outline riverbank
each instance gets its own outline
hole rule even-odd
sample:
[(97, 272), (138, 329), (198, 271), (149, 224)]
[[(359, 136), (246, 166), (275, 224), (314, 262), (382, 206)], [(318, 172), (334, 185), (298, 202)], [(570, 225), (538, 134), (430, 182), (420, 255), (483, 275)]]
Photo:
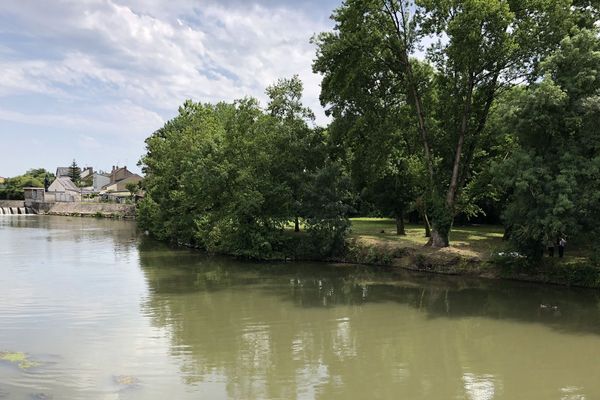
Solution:
[(42, 214), (51, 215), (67, 216), (90, 217), (110, 218), (123, 219), (131, 219), (135, 218), (135, 205), (131, 204), (97, 203), (74, 202), (70, 203), (55, 203), (46, 211)]
[(587, 248), (568, 248), (566, 256), (562, 259), (545, 257), (540, 265), (533, 267), (525, 267), (522, 258), (508, 250), (506, 242), (502, 241), (503, 231), (501, 226), (474, 226), (454, 228), (450, 237), (451, 247), (436, 249), (424, 246), (428, 240), (425, 236), (423, 227), (415, 225), (408, 225), (404, 236), (395, 234), (395, 221), (390, 219), (368, 218), (352, 218), (352, 231), (349, 239), (346, 253), (334, 261), (391, 267), (399, 269), (450, 275), (456, 275), (495, 279), (505, 279), (573, 286), (600, 288), (600, 268), (592, 262)]

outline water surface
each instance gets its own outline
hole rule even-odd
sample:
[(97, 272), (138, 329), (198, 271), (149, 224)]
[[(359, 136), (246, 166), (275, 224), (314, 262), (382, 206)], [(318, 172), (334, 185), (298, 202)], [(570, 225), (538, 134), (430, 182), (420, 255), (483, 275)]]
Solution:
[(0, 216), (0, 352), (23, 353), (34, 365), (23, 369), (16, 362), (0, 361), (0, 399), (378, 399), (600, 399), (600, 296), (597, 291), (506, 282), (474, 281), (408, 273), (400, 274), (363, 268), (320, 264), (251, 264), (168, 247), (140, 236), (131, 222), (62, 217)]

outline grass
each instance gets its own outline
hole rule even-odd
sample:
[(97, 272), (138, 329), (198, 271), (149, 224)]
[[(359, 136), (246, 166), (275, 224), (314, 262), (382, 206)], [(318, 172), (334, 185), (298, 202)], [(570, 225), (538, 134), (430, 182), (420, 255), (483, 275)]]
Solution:
[[(356, 240), (363, 245), (386, 248), (392, 254), (394, 250), (413, 249), (415, 254), (445, 258), (457, 256), (468, 259), (475, 259), (483, 261), (487, 261), (499, 252), (506, 251), (508, 247), (508, 243), (502, 240), (504, 233), (504, 228), (500, 225), (484, 225), (454, 226), (450, 234), (450, 247), (439, 249), (424, 246), (429, 239), (425, 236), (425, 230), (423, 225), (405, 224), (406, 236), (396, 235), (396, 227), (395, 220), (390, 218), (372, 218), (360, 217), (351, 219), (351, 231), (350, 238)], [(578, 240), (570, 239), (565, 251), (565, 256), (560, 262), (565, 265), (587, 263), (591, 254), (592, 244), (589, 238), (582, 238)], [(290, 224), (286, 229), (293, 230), (293, 224)], [(554, 259), (558, 262), (558, 255), (556, 250)], [(300, 230), (304, 228), (303, 223)]]
[[(394, 219), (380, 218), (351, 218), (352, 228), (351, 237), (370, 244), (384, 244), (388, 246), (423, 248), (427, 241), (423, 225), (406, 224), (405, 228), (406, 236), (396, 235), (396, 227)], [(450, 234), (451, 247), (439, 251), (458, 254), (487, 260), (493, 253), (504, 250), (505, 244), (502, 240), (504, 230), (502, 226), (486, 225), (482, 226), (454, 227)]]

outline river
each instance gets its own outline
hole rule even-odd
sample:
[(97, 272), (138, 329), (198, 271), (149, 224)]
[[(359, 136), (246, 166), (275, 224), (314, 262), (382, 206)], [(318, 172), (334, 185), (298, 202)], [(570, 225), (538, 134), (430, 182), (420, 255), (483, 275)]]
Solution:
[(185, 249), (171, 248), (140, 235), (132, 222), (84, 218), (29, 216), (0, 216), (0, 399), (459, 399), (480, 400), (503, 399), (600, 399), (600, 295), (598, 291), (498, 281), (473, 280), (387, 271), (374, 272), (373, 268), (319, 264), (257, 264), (210, 256)]

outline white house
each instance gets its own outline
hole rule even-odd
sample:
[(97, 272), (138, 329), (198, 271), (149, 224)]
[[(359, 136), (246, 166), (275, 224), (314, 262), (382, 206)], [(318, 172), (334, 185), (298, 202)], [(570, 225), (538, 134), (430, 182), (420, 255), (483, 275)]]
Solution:
[(72, 182), (70, 178), (66, 177), (57, 177), (48, 188), (48, 192), (55, 194), (56, 201), (72, 202), (73, 201), (81, 201), (81, 190)]

